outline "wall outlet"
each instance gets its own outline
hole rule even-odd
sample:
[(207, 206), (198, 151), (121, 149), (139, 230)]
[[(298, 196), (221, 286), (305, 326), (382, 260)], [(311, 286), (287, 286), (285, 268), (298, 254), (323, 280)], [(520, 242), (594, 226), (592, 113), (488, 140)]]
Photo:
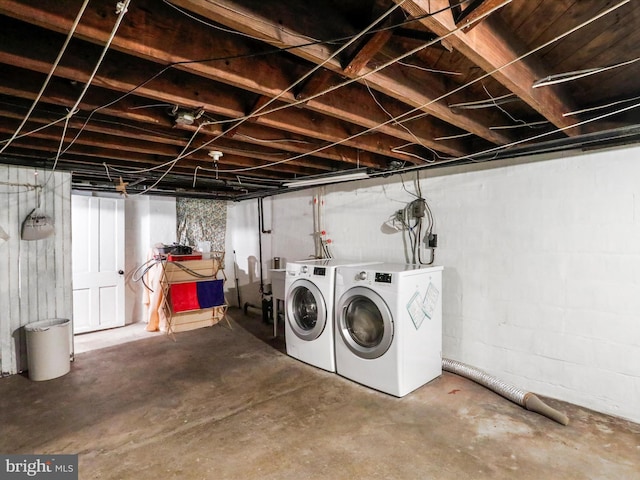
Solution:
[(426, 242), (428, 247), (431, 248), (436, 248), (438, 243), (437, 234), (432, 234), (426, 235)]

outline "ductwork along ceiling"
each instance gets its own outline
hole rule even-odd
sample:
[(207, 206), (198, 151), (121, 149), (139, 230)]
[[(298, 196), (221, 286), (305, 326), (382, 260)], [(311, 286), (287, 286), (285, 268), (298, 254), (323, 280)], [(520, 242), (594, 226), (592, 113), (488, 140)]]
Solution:
[(100, 0), (2, 0), (0, 6), (0, 162), (72, 171), (74, 188), (237, 200), (282, 192), (295, 180), (358, 173), (373, 176), (571, 148), (596, 148), (639, 141), (640, 63), (640, 2), (636, 0), (328, 0), (313, 2), (294, 0), (130, 0), (119, 2)]

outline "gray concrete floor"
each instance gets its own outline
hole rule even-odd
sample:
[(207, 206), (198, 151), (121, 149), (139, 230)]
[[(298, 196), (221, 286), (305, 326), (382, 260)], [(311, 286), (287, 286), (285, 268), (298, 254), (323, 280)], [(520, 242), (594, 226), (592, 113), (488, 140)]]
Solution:
[(484, 479), (640, 479), (640, 425), (553, 400), (547, 402), (570, 416), (571, 424), (566, 427), (524, 409), (463, 378), (448, 373), (401, 399), (379, 393), (287, 357), (281, 351), (282, 339), (269, 339), (262, 334), (271, 330), (258, 317), (244, 318), (235, 310), (232, 330), (222, 325), (175, 335), (175, 341), (162, 333), (149, 338), (78, 354), (69, 375), (45, 382), (33, 382), (21, 374), (0, 380), (0, 453), (78, 453), (80, 479)]
[(78, 354), (99, 349), (122, 344), (147, 338), (152, 338), (157, 336), (157, 332), (149, 332), (145, 330), (146, 323), (138, 322), (121, 327), (89, 333), (79, 334), (74, 336), (74, 353)]

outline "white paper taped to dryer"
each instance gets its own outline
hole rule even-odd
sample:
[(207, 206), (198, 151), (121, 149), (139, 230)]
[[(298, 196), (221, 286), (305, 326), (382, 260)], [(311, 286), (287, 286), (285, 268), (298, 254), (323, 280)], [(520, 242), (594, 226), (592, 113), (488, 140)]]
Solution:
[(39, 208), (35, 208), (26, 218), (23, 223), (21, 237), (24, 240), (38, 240), (47, 238), (51, 236), (55, 233), (54, 223), (51, 217), (43, 213)]

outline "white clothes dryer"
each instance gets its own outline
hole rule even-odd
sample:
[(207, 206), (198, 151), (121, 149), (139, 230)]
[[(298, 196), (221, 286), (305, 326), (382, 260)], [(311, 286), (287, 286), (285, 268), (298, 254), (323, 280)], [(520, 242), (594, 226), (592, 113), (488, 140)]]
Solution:
[(285, 277), (285, 339), (287, 355), (314, 366), (335, 373), (334, 332), (334, 305), (335, 273), (338, 266), (358, 265), (366, 262), (333, 259), (321, 259), (317, 260), (305, 260), (287, 263)]
[(336, 370), (339, 375), (361, 384), (391, 395), (401, 397), (441, 375), (442, 347), (442, 267), (385, 263), (363, 267), (339, 267), (336, 274), (335, 339)]

